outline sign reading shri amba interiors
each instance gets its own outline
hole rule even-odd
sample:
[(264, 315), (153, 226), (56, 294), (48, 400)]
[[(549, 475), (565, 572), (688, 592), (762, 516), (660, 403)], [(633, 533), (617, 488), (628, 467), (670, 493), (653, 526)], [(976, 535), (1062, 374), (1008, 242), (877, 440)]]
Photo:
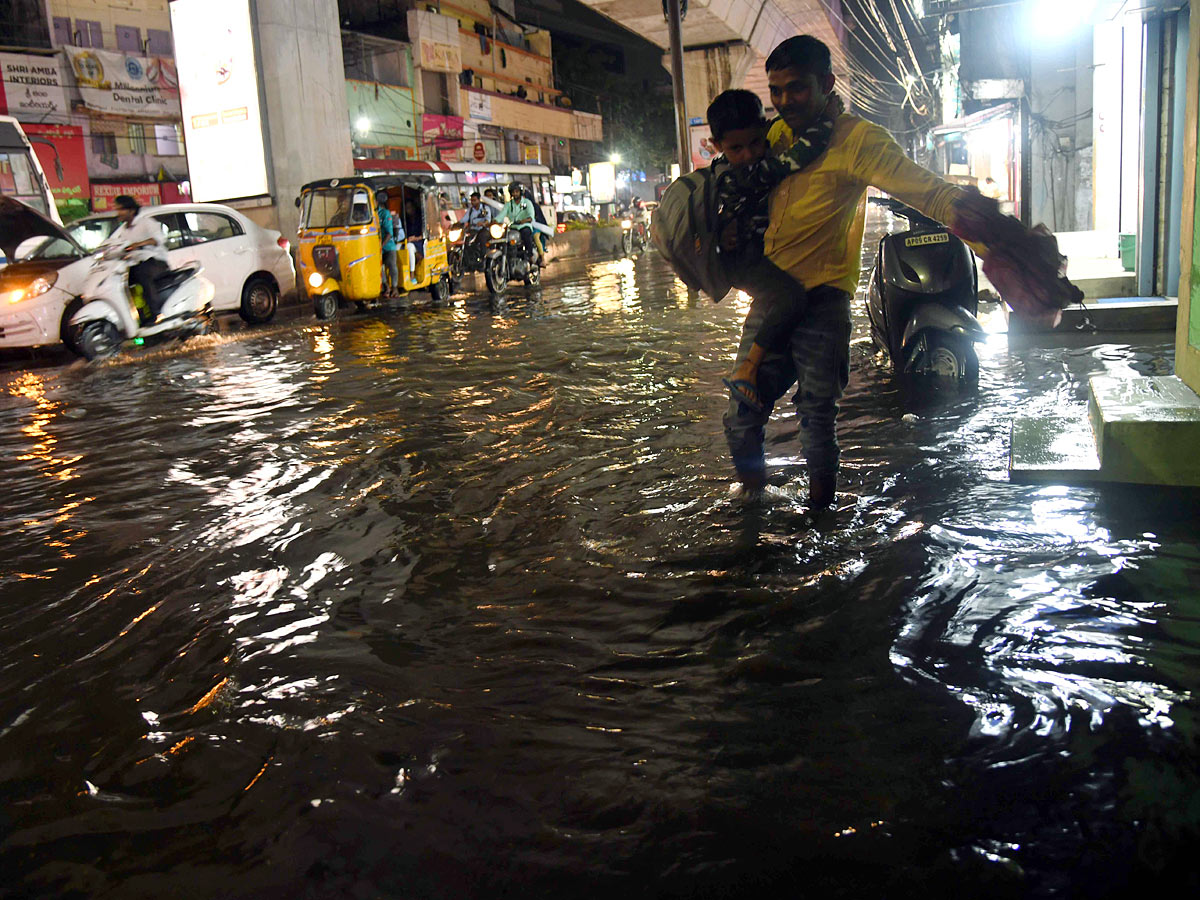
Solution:
[(220, 201), (268, 195), (270, 189), (265, 153), (259, 79), (248, 0), (174, 0), (169, 4), (179, 73), (183, 122), (192, 196), (196, 202)]
[(0, 114), (8, 114), (27, 119), (40, 120), (50, 116), (61, 116), (69, 113), (65, 92), (60, 80), (58, 56), (40, 56), (0, 53)]
[(89, 48), (65, 47), (84, 105), (101, 112), (123, 115), (178, 118), (180, 111), (178, 81), (174, 65), (170, 59), (159, 57), (143, 57)]

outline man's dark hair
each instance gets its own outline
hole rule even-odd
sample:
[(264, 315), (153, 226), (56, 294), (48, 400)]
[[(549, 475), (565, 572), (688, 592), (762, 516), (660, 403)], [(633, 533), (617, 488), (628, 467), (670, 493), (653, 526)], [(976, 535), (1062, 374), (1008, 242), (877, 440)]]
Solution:
[(829, 47), (818, 39), (810, 35), (799, 35), (784, 40), (771, 52), (766, 61), (765, 70), (769, 72), (794, 67), (804, 72), (820, 76), (832, 73), (831, 57)]
[(759, 97), (751, 91), (736, 89), (722, 91), (707, 108), (707, 119), (713, 139), (719, 141), (723, 139), (726, 133), (734, 130), (765, 126), (766, 122), (763, 106)]
[(473, 199), (480, 198), (480, 195), (478, 191), (477, 191), (470, 193), (470, 198), (468, 199)]
[(133, 197), (123, 194), (115, 197), (113, 202), (115, 206), (122, 209), (136, 211), (141, 207)]

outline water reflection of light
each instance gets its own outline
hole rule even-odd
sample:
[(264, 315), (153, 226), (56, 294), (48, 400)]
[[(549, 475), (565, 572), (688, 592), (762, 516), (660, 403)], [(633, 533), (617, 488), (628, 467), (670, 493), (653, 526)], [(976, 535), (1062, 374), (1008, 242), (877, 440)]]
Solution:
[(589, 268), (589, 278), (592, 288), (592, 299), (595, 309), (606, 314), (629, 313), (640, 316), (640, 309), (635, 302), (640, 295), (636, 284), (634, 262), (630, 258), (595, 264)]
[(1089, 542), (1105, 542), (1109, 540), (1108, 531), (1091, 523), (1088, 517), (1078, 514), (1090, 508), (1092, 502), (1065, 486), (1050, 486), (1037, 491), (1038, 498), (1030, 506), (1033, 522), (1042, 533), (1058, 535), (1066, 539)]
[(56, 457), (54, 450), (59, 440), (46, 429), (62, 405), (46, 398), (44, 381), (34, 372), (25, 372), (11, 383), (10, 391), (13, 395), (33, 402), (35, 407), (31, 420), (22, 430), (32, 441), (29, 452), (18, 455), (17, 459), (24, 461), (41, 461), (44, 465), (40, 473), (56, 480), (68, 481), (75, 476), (74, 464), (81, 460), (79, 455), (69, 459)]
[(311, 381), (315, 383), (322, 383), (328, 380), (330, 376), (338, 371), (337, 366), (332, 361), (333, 344), (332, 337), (328, 328), (323, 328), (310, 331), (313, 337), (312, 348), (319, 358), (312, 369)]

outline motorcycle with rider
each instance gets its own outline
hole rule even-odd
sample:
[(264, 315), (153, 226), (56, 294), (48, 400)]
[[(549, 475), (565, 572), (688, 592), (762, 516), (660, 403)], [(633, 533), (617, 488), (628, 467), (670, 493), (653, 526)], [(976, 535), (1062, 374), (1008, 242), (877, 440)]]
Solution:
[(483, 272), (489, 238), (489, 230), (493, 217), (491, 208), (482, 202), (479, 192), (473, 192), (463, 217), (449, 229), (448, 260), (453, 291), (458, 292), (463, 275), (470, 272)]

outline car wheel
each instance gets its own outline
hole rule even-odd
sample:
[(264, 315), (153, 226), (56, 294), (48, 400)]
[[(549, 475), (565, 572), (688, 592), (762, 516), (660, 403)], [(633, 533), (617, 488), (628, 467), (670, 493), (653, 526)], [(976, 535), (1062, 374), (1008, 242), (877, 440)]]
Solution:
[(262, 324), (271, 320), (277, 310), (279, 299), (279, 292), (271, 282), (262, 278), (256, 278), (248, 281), (243, 288), (240, 309), (240, 314), (244, 321), (250, 324)]
[(83, 305), (83, 299), (78, 297), (69, 303), (65, 309), (61, 319), (60, 332), (60, 337), (65, 347), (77, 355), (83, 355), (79, 343), (79, 328), (70, 325), (70, 321)]
[(121, 337), (116, 325), (106, 319), (89, 322), (82, 327), (79, 334), (79, 342), (80, 352), (87, 360), (91, 361), (111, 357), (120, 349)]
[(313, 299), (314, 312), (317, 318), (323, 320), (331, 319), (337, 314), (339, 298), (338, 292), (334, 291), (317, 297)]
[(504, 264), (501, 257), (487, 259), (484, 269), (485, 279), (488, 290), (493, 294), (500, 296), (504, 294), (507, 284), (506, 274), (504, 270)]

